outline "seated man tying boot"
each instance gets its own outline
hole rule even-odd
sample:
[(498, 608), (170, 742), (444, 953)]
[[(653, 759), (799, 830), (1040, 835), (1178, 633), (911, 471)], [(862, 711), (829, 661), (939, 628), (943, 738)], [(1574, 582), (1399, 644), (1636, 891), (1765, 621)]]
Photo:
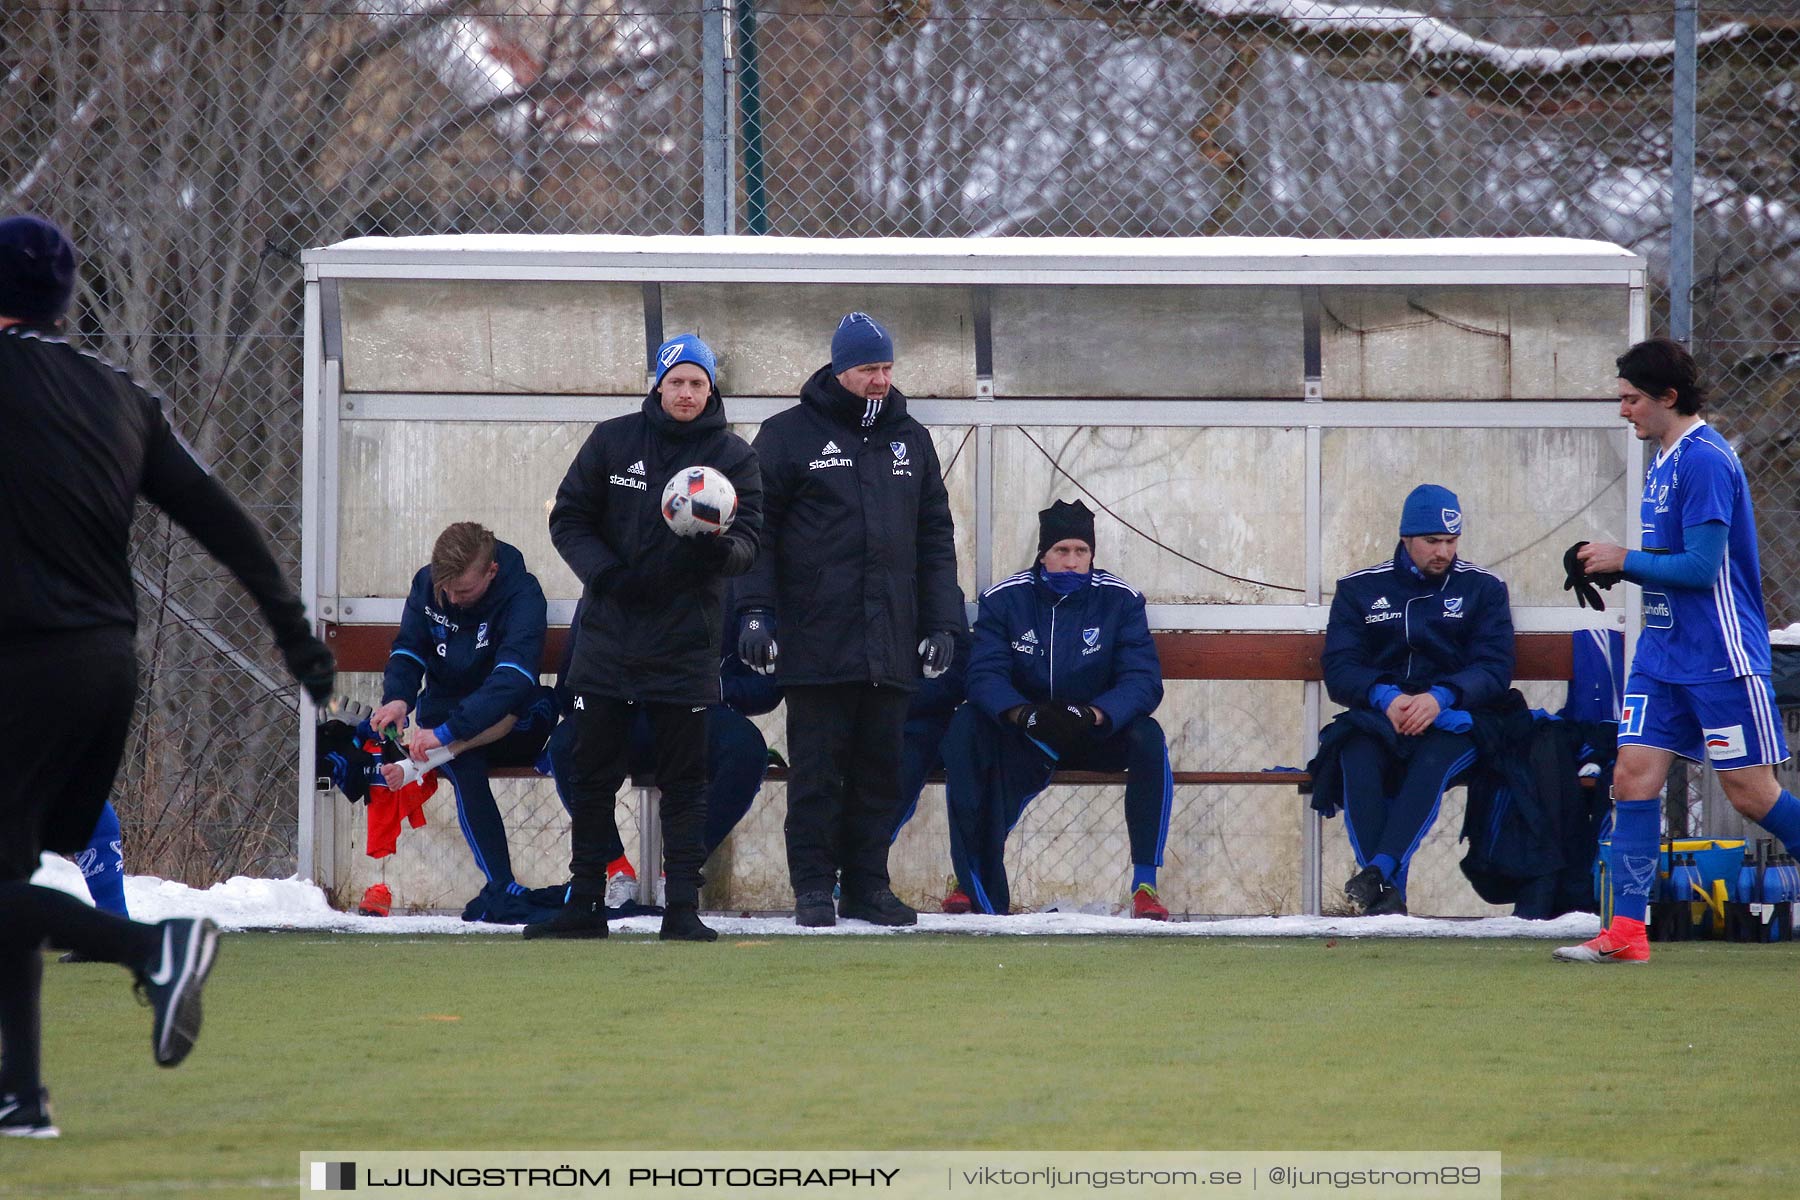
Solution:
[(944, 911), (1009, 912), (1010, 896), (1004, 865), (1005, 840), (1022, 813), (1058, 768), (1127, 772), (1124, 802), (1132, 860), (1132, 915), (1163, 920), (1169, 913), (1156, 894), (1156, 877), (1169, 827), (1172, 787), (1164, 731), (1150, 715), (1164, 696), (1161, 670), (1142, 595), (1111, 573), (1094, 568), (1094, 514), (1082, 503), (1057, 502), (1041, 513), (1038, 558), (1031, 568), (993, 585), (980, 598), (967, 681), (969, 700), (953, 716), (943, 742), (955, 884)]
[(1442, 793), (1475, 762), (1474, 720), (1508, 695), (1514, 664), (1514, 635), (1507, 588), (1502, 580), (1456, 555), (1464, 518), (1457, 497), (1445, 487), (1423, 483), (1405, 498), (1400, 524), (1400, 539), (1392, 558), (1339, 579), (1332, 605), (1323, 656), (1324, 680), (1331, 699), (1346, 708), (1322, 734), (1319, 755), (1309, 767), (1315, 780), (1314, 807), (1330, 816), (1341, 803), (1359, 871), (1345, 884), (1345, 895), (1363, 914), (1405, 914), (1407, 866), (1437, 816)]
[(448, 525), (435, 541), (430, 564), (416, 573), (383, 679), (383, 702), (367, 720), (375, 735), (404, 720), (416, 702), (416, 728), (407, 746), (415, 763), (437, 767), (454, 788), (459, 824), (487, 884), (464, 912), (465, 919), (516, 922), (539, 915), (520, 902), (526, 890), (514, 880), (505, 828), (489, 783), (490, 767), (533, 763), (554, 720), (554, 703), (537, 676), (546, 634), (546, 602), (540, 586), (517, 550), (474, 521)]

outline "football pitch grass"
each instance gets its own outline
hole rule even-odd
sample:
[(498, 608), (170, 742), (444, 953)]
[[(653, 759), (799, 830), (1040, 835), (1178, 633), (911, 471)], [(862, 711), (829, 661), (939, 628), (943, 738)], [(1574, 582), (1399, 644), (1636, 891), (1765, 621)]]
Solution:
[(1665, 1197), (1800, 1194), (1799, 1063), (1792, 1036), (1800, 947), (1697, 943), (1658, 948), (1649, 968), (1556, 965), (1545, 941), (1160, 938), (871, 937), (726, 939), (708, 947), (617, 936), (601, 943), (535, 943), (476, 936), (417, 939), (274, 933), (227, 935), (206, 996), (206, 1028), (188, 1064), (169, 1072), (151, 1064), (147, 1024), (118, 968), (45, 963), (45, 1066), (62, 1140), (0, 1140), (0, 1196), (293, 1196), (303, 1150), (893, 1149), (1500, 1150), (1507, 1197)]

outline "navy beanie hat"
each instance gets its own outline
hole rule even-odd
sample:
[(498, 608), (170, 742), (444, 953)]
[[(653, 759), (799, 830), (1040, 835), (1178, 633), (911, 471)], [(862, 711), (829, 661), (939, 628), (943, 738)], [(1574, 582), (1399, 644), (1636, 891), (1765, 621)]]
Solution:
[(48, 324), (61, 318), (67, 310), (74, 288), (76, 258), (73, 245), (57, 226), (36, 216), (16, 216), (0, 221), (0, 315), (13, 317), (32, 324)]
[(1404, 501), (1400, 523), (1400, 536), (1405, 537), (1429, 535), (1460, 535), (1462, 524), (1462, 513), (1457, 496), (1447, 488), (1434, 484), (1421, 484), (1412, 490)]
[(659, 387), (668, 371), (683, 362), (699, 366), (705, 371), (710, 382), (716, 387), (716, 357), (712, 349), (695, 334), (685, 333), (670, 338), (659, 347), (652, 368), (656, 372), (653, 387)]
[(851, 312), (843, 318), (833, 336), (831, 346), (831, 368), (834, 374), (841, 374), (855, 367), (871, 363), (895, 361), (894, 343), (888, 331), (872, 317), (862, 312)]
[(1040, 560), (1050, 547), (1063, 540), (1077, 539), (1085, 542), (1092, 552), (1095, 546), (1095, 514), (1081, 500), (1071, 503), (1057, 500), (1048, 508), (1039, 512), (1040, 534), (1037, 555)]

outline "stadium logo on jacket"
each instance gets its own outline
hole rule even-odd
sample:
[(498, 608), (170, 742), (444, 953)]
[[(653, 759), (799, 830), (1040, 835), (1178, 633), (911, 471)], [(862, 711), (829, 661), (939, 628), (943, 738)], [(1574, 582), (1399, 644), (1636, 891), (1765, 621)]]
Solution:
[(625, 475), (613, 474), (609, 476), (609, 482), (614, 485), (640, 491), (647, 491), (647, 483), (642, 479), (635, 479)]

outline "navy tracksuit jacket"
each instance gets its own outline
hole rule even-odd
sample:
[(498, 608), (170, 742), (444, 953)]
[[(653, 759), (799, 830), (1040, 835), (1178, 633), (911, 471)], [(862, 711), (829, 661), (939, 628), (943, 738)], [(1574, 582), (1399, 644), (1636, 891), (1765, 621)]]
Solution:
[(412, 706), (418, 724), (434, 729), (445, 744), (479, 734), (509, 714), (520, 718), (512, 733), (492, 744), (467, 751), (440, 769), (455, 791), (460, 826), (489, 888), (517, 893), (522, 890), (514, 881), (504, 826), (487, 779), (490, 765), (530, 764), (554, 720), (554, 702), (537, 678), (546, 636), (546, 604), (542, 589), (515, 546), (497, 541), (494, 556), (499, 571), (481, 598), (466, 608), (446, 603), (437, 596), (428, 566), (416, 573), (384, 676), (383, 703), (399, 698)]
[[(1349, 836), (1359, 867), (1380, 859), (1390, 880), (1404, 892), (1406, 868), (1435, 819), (1443, 792), (1476, 761), (1475, 743), (1468, 733), (1447, 727), (1461, 722), (1441, 714), (1438, 725), (1417, 736), (1399, 737), (1387, 722), (1382, 697), (1388, 687), (1410, 695), (1433, 691), (1445, 711), (1475, 715), (1498, 704), (1510, 689), (1515, 650), (1507, 585), (1496, 576), (1459, 558), (1437, 579), (1422, 575), (1399, 543), (1391, 559), (1339, 579), (1331, 610), (1323, 658), (1325, 684), (1331, 699), (1348, 709), (1322, 737), (1321, 760), (1329, 751), (1336, 761), (1313, 763), (1314, 780), (1341, 781), (1341, 794), (1315, 789), (1314, 807), (1330, 813), (1342, 802)], [(1350, 724), (1371, 732), (1345, 731)]]
[[(969, 701), (951, 722), (945, 741), (953, 866), (979, 912), (1008, 912), (1011, 897), (1004, 869), (1004, 841), (1031, 799), (1042, 790), (1057, 767), (1128, 772), (1125, 803), (1133, 864), (1161, 865), (1173, 791), (1164, 734), (1151, 714), (1164, 696), (1161, 670), (1141, 594), (1114, 575), (1097, 568), (1072, 595), (1057, 595), (1042, 579), (1040, 566), (994, 584), (980, 599), (967, 679)], [(1089, 742), (1055, 759), (1001, 716), (1013, 707), (1055, 700), (1090, 705), (1106, 713), (1107, 725), (1095, 729)]]

